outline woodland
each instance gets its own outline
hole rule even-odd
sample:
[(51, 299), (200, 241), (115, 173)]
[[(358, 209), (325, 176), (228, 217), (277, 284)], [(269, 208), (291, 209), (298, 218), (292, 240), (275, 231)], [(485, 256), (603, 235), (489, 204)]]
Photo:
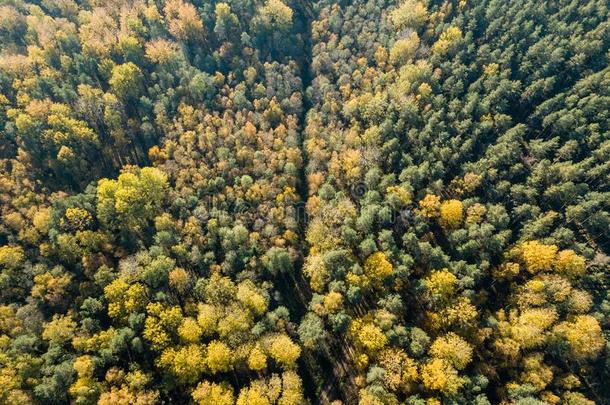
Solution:
[(603, 0), (0, 0), (0, 404), (371, 405), (581, 405), (610, 404), (610, 5)]

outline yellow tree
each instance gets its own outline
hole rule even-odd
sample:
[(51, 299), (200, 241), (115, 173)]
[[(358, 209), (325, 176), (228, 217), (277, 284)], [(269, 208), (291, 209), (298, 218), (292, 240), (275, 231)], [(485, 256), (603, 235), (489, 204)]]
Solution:
[(280, 334), (271, 338), (270, 344), (268, 350), (270, 356), (284, 367), (287, 368), (294, 368), (296, 361), (300, 355), (301, 351), (300, 347), (296, 344), (285, 334)]
[(458, 370), (464, 369), (472, 360), (473, 349), (464, 339), (454, 333), (451, 332), (436, 339), (431, 346), (429, 352), (433, 357), (445, 360)]
[(557, 254), (558, 248), (554, 245), (546, 245), (536, 241), (530, 241), (526, 242), (523, 242), (520, 246), (524, 263), (527, 271), (531, 273), (538, 273), (538, 272), (551, 269), (555, 263), (555, 259)]
[(196, 403), (200, 405), (234, 405), (235, 403), (234, 394), (232, 389), (228, 384), (224, 383), (218, 384), (205, 381), (200, 383), (192, 393), (192, 396)]
[(462, 222), (463, 218), (463, 206), (461, 201), (457, 200), (449, 200), (443, 202), (440, 207), (440, 217), (439, 221), (442, 226), (446, 229), (454, 229), (460, 226)]
[(604, 346), (605, 342), (599, 322), (592, 315), (578, 315), (573, 320), (561, 323), (554, 329), (554, 333), (568, 343), (569, 347), (569, 355), (574, 359), (579, 361), (597, 358)]
[(396, 29), (400, 30), (408, 28), (418, 30), (425, 22), (428, 17), (428, 13), (424, 2), (417, 0), (405, 0), (400, 3), (400, 5), (391, 13), (390, 18)]
[(427, 389), (439, 391), (448, 395), (455, 395), (464, 384), (465, 380), (458, 376), (458, 371), (446, 360), (435, 358), (422, 366), (421, 371), (421, 378), (424, 385)]
[(205, 364), (204, 351), (200, 345), (192, 344), (187, 346), (176, 348), (168, 348), (163, 351), (157, 362), (160, 367), (169, 371), (180, 383), (187, 384), (193, 384), (198, 380), (205, 369)]
[(577, 278), (583, 275), (585, 271), (585, 267), (586, 263), (584, 258), (578, 255), (572, 250), (563, 250), (558, 253), (554, 266), (557, 272), (562, 275), (571, 279), (573, 278)]
[(396, 391), (409, 392), (416, 381), (418, 376), (417, 365), (415, 361), (409, 357), (403, 350), (391, 348), (383, 350), (379, 356), (379, 363), (385, 370), (385, 382), (392, 390)]
[(375, 252), (366, 259), (364, 266), (364, 274), (366, 278), (367, 284), (377, 288), (381, 287), (383, 283), (393, 272), (393, 265), (387, 260), (386, 255), (382, 252)]
[(216, 340), (209, 343), (207, 347), (206, 364), (213, 375), (219, 372), (225, 372), (230, 370), (233, 362), (233, 358), (231, 350), (225, 343)]
[(427, 194), (423, 199), (419, 201), (419, 207), (417, 212), (421, 215), (428, 218), (437, 218), (440, 214), (440, 208), (441, 206), (440, 197), (432, 194)]

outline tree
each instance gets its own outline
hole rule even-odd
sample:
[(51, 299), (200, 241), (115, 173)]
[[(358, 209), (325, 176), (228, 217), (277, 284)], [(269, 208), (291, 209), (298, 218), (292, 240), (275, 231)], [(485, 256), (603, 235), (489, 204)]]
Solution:
[(425, 217), (430, 218), (434, 218), (440, 216), (440, 210), (441, 204), (440, 197), (432, 194), (427, 194), (423, 199), (419, 201), (419, 211), (418, 209), (419, 214)]
[(537, 241), (529, 241), (521, 244), (522, 255), (525, 265), (527, 271), (531, 273), (537, 273), (544, 270), (550, 270), (555, 262), (556, 256), (558, 250), (557, 246), (543, 244)]
[(144, 77), (142, 72), (139, 67), (132, 62), (128, 62), (123, 64), (117, 65), (112, 69), (112, 73), (109, 84), (114, 94), (124, 100), (137, 99), (142, 93), (144, 85)]
[(453, 295), (458, 281), (457, 277), (447, 269), (433, 271), (424, 281), (424, 286), (431, 296), (435, 299), (443, 301)]
[(66, 315), (64, 316), (55, 314), (51, 321), (45, 324), (42, 334), (42, 339), (49, 341), (50, 344), (61, 345), (65, 344), (73, 338), (77, 325), (71, 316)]
[(436, 390), (448, 395), (455, 395), (465, 382), (463, 378), (459, 377), (457, 371), (450, 363), (445, 360), (436, 358), (423, 365), (421, 369), (421, 378), (425, 387), (431, 390)]
[(238, 405), (270, 405), (272, 403), (264, 393), (262, 387), (256, 386), (246, 387), (241, 389), (236, 403)]
[(23, 249), (19, 246), (13, 246), (8, 245), (0, 247), (0, 265), (6, 268), (14, 268), (19, 267), (22, 263), (25, 257)]
[(393, 273), (393, 266), (387, 259), (383, 252), (375, 252), (366, 259), (364, 266), (364, 273), (367, 279), (367, 283), (375, 287), (380, 287), (385, 280)]
[(417, 31), (424, 24), (428, 16), (427, 10), (423, 2), (416, 0), (403, 0), (400, 4), (391, 14), (391, 19), (396, 29), (401, 30), (407, 28), (411, 28)]
[(585, 259), (581, 256), (577, 255), (573, 250), (567, 249), (569, 250), (563, 250), (558, 253), (556, 260), (554, 265), (557, 272), (569, 278), (577, 278), (583, 275), (585, 271)]
[(195, 319), (189, 317), (185, 317), (183, 321), (178, 330), (178, 333), (185, 343), (197, 343), (202, 335), (203, 331)]
[(454, 333), (450, 332), (444, 336), (437, 338), (432, 344), (429, 352), (433, 357), (445, 360), (451, 364), (455, 369), (460, 370), (464, 369), (471, 361), (473, 352), (472, 347), (463, 339)]
[(384, 368), (385, 372), (384, 379), (387, 385), (393, 390), (397, 391), (408, 392), (412, 390), (413, 384), (417, 381), (418, 375), (417, 365), (415, 361), (409, 357), (404, 351), (396, 349), (386, 349), (379, 355), (380, 365)]
[(104, 294), (108, 302), (108, 315), (113, 318), (125, 320), (133, 313), (142, 312), (148, 303), (145, 287), (141, 283), (128, 284), (124, 278), (118, 278), (104, 288)]
[(78, 375), (78, 378), (74, 384), (70, 388), (70, 393), (73, 398), (75, 398), (75, 403), (80, 403), (85, 404), (94, 402), (99, 394), (99, 386), (93, 381), (94, 364), (90, 356), (81, 356), (74, 361), (74, 368)]
[(365, 323), (363, 324), (359, 321), (353, 322), (350, 328), (353, 332), (358, 342), (367, 354), (373, 354), (385, 347), (387, 343), (387, 338), (379, 327), (371, 323)]
[(182, 0), (170, 0), (165, 3), (164, 10), (169, 32), (178, 40), (183, 41), (200, 38), (204, 35), (204, 27), (196, 8), (193, 5)]
[(403, 65), (413, 58), (420, 44), (419, 38), (416, 32), (412, 32), (408, 37), (401, 39), (397, 40), (392, 47), (390, 51), (389, 59), (392, 64), (399, 66)]
[(229, 370), (232, 366), (233, 359), (232, 358), (232, 354), (230, 349), (227, 345), (222, 342), (218, 341), (213, 341), (208, 344), (207, 348), (206, 363), (212, 374), (215, 374), (219, 372), (225, 372)]
[(271, 340), (268, 351), (271, 357), (278, 362), (285, 368), (289, 369), (295, 367), (295, 364), (301, 353), (300, 347), (293, 342), (286, 334), (281, 334), (271, 338)]
[(439, 221), (442, 226), (447, 229), (453, 229), (457, 228), (461, 224), (463, 217), (463, 209), (462, 202), (458, 200), (449, 200), (443, 202), (440, 207), (440, 216)]
[(233, 391), (231, 387), (227, 384), (219, 384), (203, 381), (197, 385), (196, 389), (192, 393), (193, 399), (200, 405), (209, 405), (213, 404), (222, 405), (233, 405), (235, 402)]
[(168, 370), (181, 384), (193, 384), (199, 379), (205, 368), (205, 363), (204, 353), (200, 345), (192, 344), (176, 349), (172, 347), (164, 350), (158, 360), (158, 364), (163, 368)]
[(247, 280), (239, 284), (237, 288), (237, 299), (247, 308), (251, 310), (254, 314), (259, 315), (264, 314), (267, 310), (267, 299), (261, 294), (257, 291), (255, 285), (251, 281)]
[(323, 347), (326, 339), (326, 334), (322, 320), (322, 319), (312, 312), (308, 312), (304, 317), (298, 329), (299, 338), (304, 347), (310, 350), (317, 349)]
[(601, 328), (597, 320), (592, 315), (578, 315), (571, 321), (561, 323), (555, 327), (554, 332), (568, 343), (569, 347), (569, 354), (571, 358), (581, 361), (588, 359), (595, 359), (599, 354), (604, 346), (604, 340)]
[(264, 6), (259, 9), (259, 16), (260, 22), (267, 30), (272, 31), (276, 30), (281, 32), (289, 29), (292, 23), (293, 14), (293, 10), (281, 0), (268, 0)]
[(456, 44), (462, 37), (462, 31), (457, 27), (449, 27), (448, 29), (442, 32), (437, 42), (434, 43), (431, 49), (433, 53), (434, 52), (440, 54), (445, 54), (449, 52), (454, 48)]
[(267, 367), (267, 357), (258, 345), (251, 350), (247, 360), (248, 367), (252, 370), (258, 371), (263, 369)]
[(126, 171), (119, 176), (117, 180), (101, 179), (97, 191), (97, 215), (101, 222), (110, 227), (124, 227), (134, 231), (138, 231), (157, 215), (163, 202), (168, 183), (167, 176), (157, 168), (143, 168)]

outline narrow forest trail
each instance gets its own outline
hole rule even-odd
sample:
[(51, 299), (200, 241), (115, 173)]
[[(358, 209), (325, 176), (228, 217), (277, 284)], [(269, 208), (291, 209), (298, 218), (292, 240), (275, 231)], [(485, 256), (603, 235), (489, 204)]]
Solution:
[[(312, 59), (312, 21), (316, 18), (311, 1), (298, 0), (295, 16), (302, 28), (301, 33), (304, 46), (299, 63), (302, 93), (303, 97), (302, 112), (299, 117), (300, 139), (299, 137), (302, 162), (298, 177), (299, 181), (297, 188), (299, 199), (296, 211), (301, 248), (294, 263), (293, 271), (290, 277), (285, 277), (282, 290), (283, 295), (292, 315), (300, 323), (307, 312), (312, 298), (312, 292), (308, 281), (303, 272), (304, 265), (309, 249), (306, 237), (308, 222), (307, 202), (309, 197), (309, 187), (307, 175), (308, 159), (306, 140), (307, 117), (312, 107), (312, 103), (307, 93), (313, 79), (311, 67)], [(326, 348), (320, 348), (316, 351), (304, 351), (299, 361), (299, 373), (302, 377), (306, 395), (312, 403), (317, 404), (329, 403), (340, 398), (345, 403), (351, 403), (355, 398), (356, 392), (352, 389), (346, 389), (345, 384), (352, 380), (352, 376), (348, 376), (349, 362), (344, 339), (330, 339)]]

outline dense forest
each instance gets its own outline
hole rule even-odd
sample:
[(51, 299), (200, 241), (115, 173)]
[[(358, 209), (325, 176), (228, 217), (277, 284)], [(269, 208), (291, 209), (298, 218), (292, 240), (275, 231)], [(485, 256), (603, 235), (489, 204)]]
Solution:
[(561, 405), (610, 404), (610, 4), (603, 0), (224, 0), (0, 0), (0, 404), (398, 405), (476, 404)]

